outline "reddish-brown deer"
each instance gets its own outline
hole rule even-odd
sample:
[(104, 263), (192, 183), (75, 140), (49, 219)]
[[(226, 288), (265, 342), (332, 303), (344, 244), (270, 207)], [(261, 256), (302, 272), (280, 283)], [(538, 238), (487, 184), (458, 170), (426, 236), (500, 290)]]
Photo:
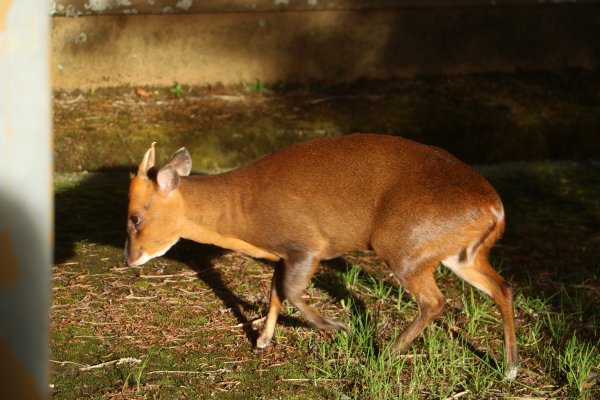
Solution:
[(147, 151), (130, 186), (130, 199), (128, 211), (128, 239), (125, 250), (127, 263), (134, 267), (165, 253), (181, 238), (212, 244), (260, 258), (283, 261), (283, 268), (275, 268), (267, 319), (255, 346), (262, 348), (271, 342), (282, 300), (286, 299), (301, 311), (310, 322), (320, 329), (346, 329), (342, 322), (322, 316), (304, 302), (302, 295), (321, 260), (334, 258), (352, 250), (372, 249), (383, 259), (397, 278), (418, 303), (420, 313), (405, 329), (392, 346), (394, 350), (404, 350), (442, 310), (446, 300), (434, 281), (435, 268), (440, 262), (461, 278), (490, 296), (500, 309), (504, 326), (506, 378), (516, 378), (518, 365), (511, 290), (502, 277), (489, 265), (488, 253), (503, 231), (505, 224), (503, 204), (494, 188), (472, 169), (443, 150), (397, 137), (369, 134), (356, 134), (305, 141), (228, 172), (210, 176), (190, 176), (191, 160), (189, 153), (182, 147), (161, 170), (154, 171), (155, 155), (154, 144)]

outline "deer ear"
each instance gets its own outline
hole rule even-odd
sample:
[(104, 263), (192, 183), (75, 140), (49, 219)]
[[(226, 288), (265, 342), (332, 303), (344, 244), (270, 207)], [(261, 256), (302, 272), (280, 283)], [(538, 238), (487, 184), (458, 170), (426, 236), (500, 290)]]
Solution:
[(157, 183), (160, 189), (163, 193), (167, 195), (177, 188), (180, 180), (177, 172), (173, 166), (167, 163), (164, 167), (160, 169), (157, 175)]
[(155, 152), (154, 147), (157, 142), (153, 142), (150, 147), (145, 154), (143, 159), (138, 167), (138, 171), (137, 176), (147, 176), (148, 172), (155, 164)]
[(174, 154), (168, 164), (172, 165), (175, 169), (179, 176), (188, 176), (191, 171), (192, 163), (190, 153), (183, 146)]

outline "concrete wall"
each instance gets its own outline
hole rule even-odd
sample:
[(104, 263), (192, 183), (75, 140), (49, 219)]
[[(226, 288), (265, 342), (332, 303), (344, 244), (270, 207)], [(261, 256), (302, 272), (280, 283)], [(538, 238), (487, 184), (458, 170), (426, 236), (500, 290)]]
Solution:
[(369, 10), (444, 7), (463, 7), (467, 6), (492, 7), (511, 5), (537, 5), (546, 3), (555, 4), (569, 3), (576, 4), (594, 3), (598, 0), (325, 0), (196, 0), (50, 0), (50, 11), (53, 16), (73, 16), (96, 15), (188, 13), (262, 12), (282, 11)]
[[(378, 79), (411, 76), (415, 74), (452, 74), (569, 68), (597, 69), (600, 64), (600, 1), (561, 2), (517, 1), (502, 2), (429, 0), (422, 2), (407, 0), (398, 2), (349, 0), (296, 2), (282, 0), (246, 2), (232, 0), (224, 2), (183, 0), (166, 2), (161, 0), (59, 0), (52, 3), (53, 20), (51, 69), (54, 87), (58, 89), (85, 89), (108, 86), (131, 85), (172, 85), (175, 81), (195, 85), (220, 83), (231, 84), (259, 79), (271, 83), (279, 81), (306, 82), (313, 81), (346, 82), (362, 78)], [(171, 12), (164, 15), (165, 6)], [(82, 14), (77, 18), (65, 16)]]

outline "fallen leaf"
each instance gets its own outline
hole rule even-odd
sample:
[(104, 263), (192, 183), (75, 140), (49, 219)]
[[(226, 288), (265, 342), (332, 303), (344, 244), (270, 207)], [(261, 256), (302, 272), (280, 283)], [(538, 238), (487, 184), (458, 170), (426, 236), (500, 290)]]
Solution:
[(151, 95), (150, 93), (141, 88), (136, 88), (136, 90), (135, 91), (138, 96), (143, 97), (150, 97)]

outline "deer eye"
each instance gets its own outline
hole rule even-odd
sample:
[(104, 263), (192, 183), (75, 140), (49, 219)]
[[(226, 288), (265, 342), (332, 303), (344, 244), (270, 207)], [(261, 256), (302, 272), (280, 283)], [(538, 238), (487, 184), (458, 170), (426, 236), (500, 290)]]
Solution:
[(134, 228), (137, 230), (138, 227), (141, 222), (141, 218), (139, 216), (135, 215), (134, 215), (130, 217), (130, 220)]

